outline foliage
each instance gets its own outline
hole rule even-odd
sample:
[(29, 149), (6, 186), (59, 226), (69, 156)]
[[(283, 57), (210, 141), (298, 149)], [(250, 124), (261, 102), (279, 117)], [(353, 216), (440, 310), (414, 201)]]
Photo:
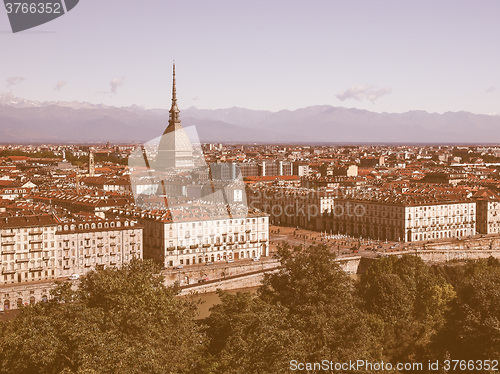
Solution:
[(422, 352), (434, 334), (444, 324), (444, 315), (451, 300), (456, 296), (452, 286), (446, 282), (444, 278), (432, 272), (430, 268), (417, 256), (406, 255), (399, 258), (393, 255), (381, 259), (368, 268), (359, 285), (359, 291), (366, 311), (379, 317), (384, 321), (384, 342), (385, 354), (400, 361), (415, 359)]
[(463, 277), (455, 279), (456, 283), (454, 285), (457, 293), (457, 297), (452, 304), (452, 308), (448, 313), (445, 326), (435, 339), (432, 350), (442, 356), (448, 355), (465, 359), (492, 359), (500, 357), (500, 265), (498, 260), (491, 258), (467, 264), (463, 268)]
[(200, 367), (205, 338), (194, 321), (195, 306), (183, 299), (176, 298), (177, 290), (165, 287), (154, 264), (135, 260), (121, 269), (109, 269), (92, 272), (82, 279), (79, 289), (75, 292), (67, 282), (58, 286), (53, 293), (54, 299), (47, 303), (24, 308), (18, 317), (4, 326), (0, 348), (1, 373), (60, 373), (64, 372), (87, 373), (191, 373), (195, 367)]
[(279, 249), (282, 266), (276, 273), (266, 275), (262, 286), (256, 294), (244, 293), (231, 294), (219, 291), (220, 303), (211, 308), (211, 315), (203, 321), (195, 321), (197, 305), (190, 299), (178, 297), (178, 288), (165, 287), (157, 266), (151, 262), (135, 260), (121, 269), (110, 268), (91, 272), (82, 279), (77, 290), (69, 283), (61, 283), (53, 290), (51, 301), (23, 308), (16, 320), (0, 323), (0, 373), (115, 373), (278, 374), (290, 372), (290, 361), (306, 362), (364, 360), (372, 362), (426, 362), (431, 359), (494, 359), (500, 356), (500, 262), (492, 258), (463, 265), (429, 267), (416, 256), (389, 256), (375, 261), (357, 284), (342, 271), (330, 250), (324, 244), (294, 250), (285, 245)]
[(0, 157), (19, 156), (24, 156), (34, 158), (59, 158), (54, 153), (50, 151), (36, 152), (26, 152), (19, 150), (11, 150), (3, 149), (5, 150), (0, 150)]
[(327, 358), (332, 361), (343, 362), (353, 358), (368, 359), (378, 357), (379, 346), (374, 333), (380, 326), (378, 322), (367, 317), (359, 309), (352, 281), (340, 268), (333, 255), (326, 246), (319, 245), (307, 248), (292, 254), (288, 247), (281, 248), (281, 253), (283, 268), (276, 273), (266, 276), (263, 286), (257, 296), (243, 295), (221, 295), (222, 303), (212, 308), (212, 314), (208, 321), (208, 334), (212, 340), (211, 353), (219, 357), (220, 368), (216, 372), (225, 373), (288, 373), (291, 359), (306, 362), (317, 362)]

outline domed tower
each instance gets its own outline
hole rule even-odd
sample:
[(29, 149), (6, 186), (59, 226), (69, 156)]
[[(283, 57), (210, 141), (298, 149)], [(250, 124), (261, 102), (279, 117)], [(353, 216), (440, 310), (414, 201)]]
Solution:
[(185, 170), (194, 168), (193, 153), (193, 147), (189, 138), (180, 123), (179, 110), (177, 105), (176, 90), (175, 67), (175, 62), (173, 68), (172, 104), (169, 113), (169, 123), (163, 134), (159, 143), (158, 152), (154, 168), (158, 171), (169, 169)]

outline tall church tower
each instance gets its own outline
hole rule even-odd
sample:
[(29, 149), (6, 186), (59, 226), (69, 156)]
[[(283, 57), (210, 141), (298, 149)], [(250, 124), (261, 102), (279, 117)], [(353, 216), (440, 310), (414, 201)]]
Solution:
[(92, 177), (96, 174), (95, 173), (94, 156), (92, 148), (89, 148), (89, 156), (88, 169), (88, 173), (90, 177)]
[(194, 168), (193, 155), (193, 147), (189, 138), (180, 123), (179, 109), (177, 105), (176, 88), (175, 63), (174, 62), (173, 69), (172, 102), (169, 117), (169, 123), (162, 136), (159, 145), (158, 152), (155, 164), (155, 169), (159, 171), (167, 169), (185, 170)]

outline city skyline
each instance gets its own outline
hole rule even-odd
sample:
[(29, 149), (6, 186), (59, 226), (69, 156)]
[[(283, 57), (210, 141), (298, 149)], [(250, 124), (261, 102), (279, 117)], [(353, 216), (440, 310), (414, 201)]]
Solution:
[[(109, 1), (104, 4), (88, 0), (63, 17), (34, 29), (14, 35), (10, 32), (6, 12), (0, 12), (1, 49), (8, 52), (0, 77), (0, 92), (38, 101), (79, 101), (118, 106), (140, 105), (149, 108), (168, 108), (170, 101), (165, 87), (169, 86), (171, 62), (177, 61), (181, 110), (192, 106), (205, 109), (236, 107), (276, 111), (287, 109), (291, 110), (314, 105), (328, 105), (382, 112), (400, 113), (412, 110), (424, 110), (430, 112), (467, 111), (484, 114), (499, 113), (499, 76), (495, 74), (500, 54), (492, 46), (500, 27), (495, 18), (500, 6), (496, 1), (483, 2), (480, 6), (465, 1), (455, 2), (405, 4), (386, 2), (384, 7), (367, 2), (351, 3), (316, 1), (312, 5), (298, 2), (235, 4), (225, 1), (207, 4), (195, 1), (187, 3), (138, 4)], [(151, 35), (158, 36), (152, 43)]]

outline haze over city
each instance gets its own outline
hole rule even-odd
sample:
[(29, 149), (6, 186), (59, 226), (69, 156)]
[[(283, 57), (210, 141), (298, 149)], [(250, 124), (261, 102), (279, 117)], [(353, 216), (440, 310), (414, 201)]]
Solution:
[(429, 112), (466, 111), (483, 114), (500, 113), (500, 78), (497, 72), (500, 61), (500, 51), (495, 46), (495, 37), (500, 34), (498, 19), (500, 4), (496, 1), (471, 2), (467, 1), (372, 2), (320, 1), (307, 2), (290, 1), (234, 3), (230, 1), (136, 2), (85, 0), (70, 13), (38, 28), (15, 34), (10, 33), (6, 12), (0, 12), (0, 43), (4, 56), (0, 73), (0, 92), (31, 100), (44, 101), (78, 101), (118, 106), (140, 105), (149, 108), (169, 108), (170, 65), (174, 59), (178, 65), (178, 88), (182, 95), (179, 105), (182, 110), (192, 106), (204, 109), (239, 107), (262, 110), (296, 109), (314, 105), (327, 105), (359, 108), (377, 112), (401, 113), (411, 110), (424, 110)]

